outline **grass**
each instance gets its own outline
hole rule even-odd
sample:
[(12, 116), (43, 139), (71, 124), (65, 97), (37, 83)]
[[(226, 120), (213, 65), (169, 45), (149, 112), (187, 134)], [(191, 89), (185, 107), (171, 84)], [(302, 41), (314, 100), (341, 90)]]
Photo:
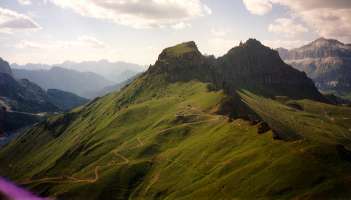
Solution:
[[(144, 76), (117, 93), (113, 93), (92, 102), (86, 106), (74, 110), (67, 114), (54, 116), (35, 127), (0, 151), (0, 163), (7, 163), (0, 166), (0, 175), (8, 177), (43, 196), (53, 196), (64, 199), (228, 199), (289, 199), (294, 197), (315, 199), (319, 197), (350, 198), (349, 189), (349, 178), (351, 174), (351, 164), (340, 155), (335, 146), (341, 144), (348, 147), (350, 122), (345, 119), (349, 117), (349, 108), (332, 106), (305, 100), (292, 102), (301, 105), (302, 111), (288, 106), (289, 100), (282, 102), (264, 98), (245, 91), (240, 93), (244, 101), (257, 113), (274, 128), (278, 127), (281, 131), (301, 135), (304, 139), (288, 141), (272, 139), (272, 130), (262, 135), (257, 134), (257, 126), (247, 121), (239, 119), (232, 121), (228, 117), (216, 114), (216, 110), (226, 96), (220, 91), (208, 91), (206, 84), (194, 81), (185, 83), (164, 84), (162, 77), (157, 77), (151, 82)], [(321, 112), (321, 108), (329, 114)]]

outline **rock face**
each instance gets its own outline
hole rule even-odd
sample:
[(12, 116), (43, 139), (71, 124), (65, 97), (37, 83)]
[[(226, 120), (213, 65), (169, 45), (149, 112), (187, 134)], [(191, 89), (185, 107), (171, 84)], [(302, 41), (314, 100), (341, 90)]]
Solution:
[(299, 71), (284, 63), (279, 56), (278, 52), (264, 46), (258, 41), (254, 39), (250, 39), (245, 43), (232, 49), (225, 55), (217, 59), (212, 56), (203, 56), (198, 49), (194, 42), (189, 42), (165, 49), (160, 55), (155, 65), (151, 66), (148, 72), (152, 74), (156, 73), (165, 74), (170, 81), (184, 81), (196, 79), (201, 81), (213, 83), (219, 89), (223, 89), (230, 94), (235, 95), (236, 91), (242, 89), (254, 90), (260, 94), (268, 96), (275, 96), (279, 95), (294, 98), (306, 98), (323, 101), (325, 100), (315, 87), (313, 81), (307, 77), (305, 73)]
[(10, 67), (8, 62), (7, 62), (1, 58), (0, 59), (0, 73), (4, 73), (9, 75), (12, 76), (12, 71)]
[(321, 38), (300, 48), (289, 50), (280, 48), (278, 50), (283, 60), (297, 69), (306, 72), (309, 77), (313, 79), (319, 89), (323, 91), (335, 91), (339, 93), (351, 93), (351, 47), (336, 40)]

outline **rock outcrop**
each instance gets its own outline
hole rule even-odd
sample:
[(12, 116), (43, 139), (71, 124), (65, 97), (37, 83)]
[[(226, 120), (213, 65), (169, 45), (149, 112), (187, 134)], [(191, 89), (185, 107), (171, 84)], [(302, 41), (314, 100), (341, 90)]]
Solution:
[(9, 65), (9, 63), (1, 58), (0, 59), (0, 73), (4, 73), (9, 75), (12, 76), (12, 71)]

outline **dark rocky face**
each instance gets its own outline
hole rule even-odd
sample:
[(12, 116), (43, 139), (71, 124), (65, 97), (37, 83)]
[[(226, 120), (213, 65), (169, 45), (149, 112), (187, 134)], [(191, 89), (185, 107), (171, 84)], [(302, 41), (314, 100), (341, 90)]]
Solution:
[(272, 96), (277, 95), (287, 96), (295, 98), (309, 98), (317, 100), (322, 100), (324, 99), (315, 87), (313, 82), (307, 77), (305, 73), (296, 70), (283, 62), (276, 51), (264, 46), (258, 40), (250, 39), (245, 43), (232, 49), (225, 55), (217, 59), (213, 57), (207, 57), (202, 55), (197, 48), (194, 42), (184, 43), (164, 50), (160, 55), (156, 63), (150, 69), (147, 73), (152, 74), (156, 73), (163, 74), (171, 81), (179, 81), (198, 80), (213, 83), (219, 89), (223, 89), (230, 94), (234, 94), (237, 89), (249, 89), (257, 91), (264, 95)]
[(7, 62), (1, 58), (0, 59), (0, 73), (4, 73), (12, 76), (12, 71), (10, 67), (8, 62)]

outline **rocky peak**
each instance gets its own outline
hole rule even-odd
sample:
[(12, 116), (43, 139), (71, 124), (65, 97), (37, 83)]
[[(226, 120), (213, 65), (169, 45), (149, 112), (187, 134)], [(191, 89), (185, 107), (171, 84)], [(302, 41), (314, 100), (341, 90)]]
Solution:
[[(255, 39), (249, 39), (244, 43), (240, 45), (237, 47), (232, 48), (228, 53), (218, 60), (225, 60), (226, 62), (235, 63), (236, 68), (237, 67), (241, 67), (245, 66), (246, 69), (250, 66), (255, 67), (265, 67), (263, 66), (267, 65), (266, 67), (272, 66), (272, 63), (275, 63), (277, 65), (282, 65), (283, 63), (278, 53), (270, 48), (263, 45), (262, 43)], [(267, 68), (265, 69), (262, 70), (267, 70)]]
[(179, 44), (175, 46), (164, 49), (160, 55), (159, 56), (158, 60), (165, 60), (177, 58), (186, 59), (191, 59), (197, 57), (201, 57), (202, 55), (198, 49), (196, 43), (193, 41), (189, 41), (191, 42), (187, 42)]
[(12, 71), (10, 67), (9, 63), (1, 58), (0, 59), (0, 73), (4, 73), (12, 76)]
[(208, 59), (204, 56), (201, 53), (198, 49), (196, 44), (192, 41), (183, 43), (164, 49), (160, 55), (159, 55), (158, 59), (154, 65), (150, 67), (148, 73), (161, 73), (166, 75), (169, 80), (173, 81), (184, 80), (197, 79), (201, 76), (205, 76), (209, 74), (208, 71), (209, 64), (207, 62)]

